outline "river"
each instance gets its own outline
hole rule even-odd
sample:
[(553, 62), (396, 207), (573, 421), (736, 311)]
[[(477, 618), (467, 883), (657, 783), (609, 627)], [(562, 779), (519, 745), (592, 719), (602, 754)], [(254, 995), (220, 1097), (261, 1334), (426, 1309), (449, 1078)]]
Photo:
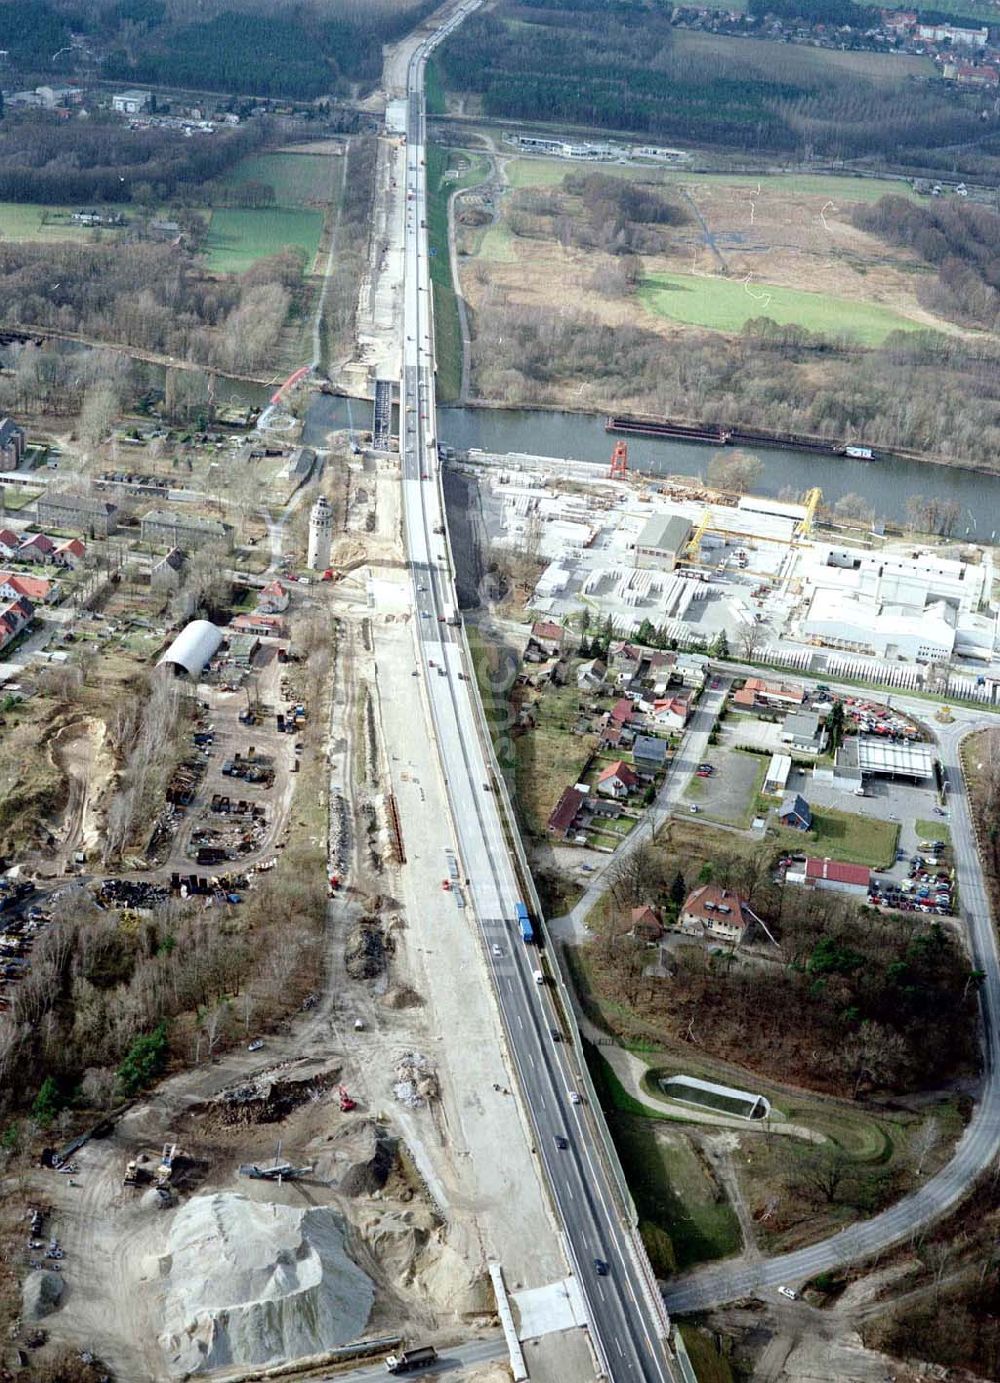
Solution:
[[(809, 452), (753, 447), (764, 468), (754, 490), (774, 497), (786, 486), (797, 492), (819, 485), (827, 505), (850, 492), (859, 495), (872, 505), (877, 516), (890, 522), (906, 520), (906, 502), (911, 495), (957, 500), (963, 510), (955, 532), (983, 542), (993, 542), (1000, 524), (1000, 477), (909, 460), (889, 459), (870, 463)], [(521, 452), (607, 465), (615, 438), (605, 432), (604, 418), (580, 413), (526, 410), (438, 407), (438, 440), (459, 450), (477, 448), (493, 453)], [(714, 449), (706, 445), (654, 438), (628, 437), (631, 467), (651, 475), (682, 475), (703, 478)], [(303, 440), (309, 445), (322, 445), (327, 430), (350, 426), (367, 429), (371, 427), (371, 405), (365, 401), (317, 394), (309, 408)]]

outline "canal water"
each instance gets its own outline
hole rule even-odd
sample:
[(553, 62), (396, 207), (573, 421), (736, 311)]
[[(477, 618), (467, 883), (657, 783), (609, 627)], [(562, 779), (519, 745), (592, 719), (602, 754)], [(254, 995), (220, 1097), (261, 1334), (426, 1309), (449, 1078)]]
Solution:
[[(906, 519), (906, 501), (913, 495), (958, 501), (962, 511), (955, 532), (989, 544), (1000, 529), (1000, 477), (898, 458), (869, 462), (780, 448), (748, 447), (764, 466), (754, 490), (775, 497), (786, 486), (797, 492), (819, 485), (827, 505), (847, 494), (857, 494), (870, 503), (878, 517), (892, 522)], [(604, 418), (579, 413), (526, 410), (438, 407), (439, 442), (460, 450), (476, 448), (493, 453), (519, 452), (607, 465), (615, 437), (605, 432)], [(704, 478), (713, 446), (660, 438), (628, 437), (630, 467), (652, 475), (680, 475)], [(303, 440), (310, 445), (322, 445), (325, 432), (332, 428), (368, 429), (371, 425), (371, 403), (318, 394), (309, 409)]]

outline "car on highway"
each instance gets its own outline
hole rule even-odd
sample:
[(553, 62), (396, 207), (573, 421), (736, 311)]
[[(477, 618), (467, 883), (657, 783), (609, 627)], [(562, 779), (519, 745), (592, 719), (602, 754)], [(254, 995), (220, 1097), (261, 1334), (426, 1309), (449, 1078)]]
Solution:
[(450, 879), (443, 879), (442, 882), (441, 887), (443, 891), (451, 891), (451, 883)]
[(777, 1289), (779, 1294), (788, 1299), (794, 1301), (798, 1299), (798, 1295), (795, 1290), (784, 1285), (780, 1285)]
[(560, 1042), (562, 1039), (561, 1031), (557, 1028), (553, 1027), (550, 1030), (550, 1035), (554, 1043), (555, 1042)]
[(699, 814), (700, 810), (699, 806), (692, 804), (689, 808), (689, 814)]
[(598, 1276), (607, 1276), (609, 1272), (609, 1267), (607, 1262), (600, 1258), (594, 1258), (594, 1267)]
[(577, 1105), (581, 1105), (581, 1098), (578, 1092), (574, 1090), (568, 1090), (568, 1097), (571, 1104)]
[(503, 951), (501, 946), (495, 943), (491, 947), (492, 954), (496, 957), (499, 957), (503, 955)]
[(544, 973), (540, 970), (535, 970), (533, 973), (533, 979), (535, 984), (542, 987), (545, 983), (545, 978)]
[(561, 1150), (566, 1150), (568, 1147), (568, 1141), (565, 1136), (558, 1134), (554, 1135), (554, 1141), (557, 1148)]

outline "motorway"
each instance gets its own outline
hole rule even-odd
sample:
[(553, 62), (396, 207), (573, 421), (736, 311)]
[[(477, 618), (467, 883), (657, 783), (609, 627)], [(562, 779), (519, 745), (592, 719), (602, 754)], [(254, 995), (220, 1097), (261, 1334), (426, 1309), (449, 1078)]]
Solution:
[[(983, 1022), (983, 1087), (972, 1117), (950, 1162), (917, 1190), (877, 1216), (855, 1224), (814, 1245), (769, 1260), (750, 1264), (720, 1265), (700, 1270), (669, 1286), (663, 1295), (672, 1314), (703, 1310), (786, 1284), (801, 1283), (817, 1273), (874, 1255), (902, 1241), (955, 1206), (1000, 1152), (1000, 958), (959, 760), (960, 741), (972, 728), (997, 727), (997, 717), (973, 713), (949, 725), (933, 725), (939, 744), (939, 756), (948, 786), (949, 822), (958, 878), (961, 916), (965, 924), (973, 965), (985, 973), (980, 996)], [(892, 694), (893, 706), (927, 724), (929, 703)], [(857, 688), (833, 686), (833, 690), (855, 695)]]
[[(580, 1083), (572, 1044), (552, 1040), (561, 1023), (548, 985), (535, 984), (540, 952), (522, 944), (514, 923), (514, 905), (522, 896), (491, 778), (460, 631), (452, 622), (456, 609), (436, 444), (433, 322), (426, 227), (424, 68), (430, 50), (476, 6), (470, 2), (451, 12), (411, 55), (407, 76), (407, 107), (402, 386), (400, 416), (403, 522), (413, 584), (416, 650), (426, 696), (430, 734), (436, 744), (453, 820), (441, 823), (442, 847), (457, 843), (460, 864), (457, 884), (478, 925), (502, 1014), (510, 1050), (563, 1237), (586, 1304), (591, 1341), (602, 1374), (617, 1381), (648, 1380), (656, 1383), (679, 1376), (665, 1342), (666, 1318), (631, 1233), (616, 1216), (615, 1197), (598, 1154), (592, 1111), (570, 1098)], [(598, 1258), (609, 1266), (606, 1277), (595, 1270)]]

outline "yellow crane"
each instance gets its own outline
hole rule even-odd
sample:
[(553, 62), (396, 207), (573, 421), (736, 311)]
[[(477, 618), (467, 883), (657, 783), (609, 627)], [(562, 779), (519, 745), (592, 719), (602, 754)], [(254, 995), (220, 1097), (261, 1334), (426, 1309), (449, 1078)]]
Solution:
[(703, 512), (702, 516), (689, 541), (686, 551), (687, 561), (697, 562), (699, 557), (701, 543), (712, 522), (712, 514), (710, 508), (706, 507)]
[(807, 493), (804, 499), (806, 512), (799, 525), (798, 535), (803, 538), (811, 537), (813, 524), (817, 510), (822, 498), (822, 490), (818, 487), (813, 487)]

